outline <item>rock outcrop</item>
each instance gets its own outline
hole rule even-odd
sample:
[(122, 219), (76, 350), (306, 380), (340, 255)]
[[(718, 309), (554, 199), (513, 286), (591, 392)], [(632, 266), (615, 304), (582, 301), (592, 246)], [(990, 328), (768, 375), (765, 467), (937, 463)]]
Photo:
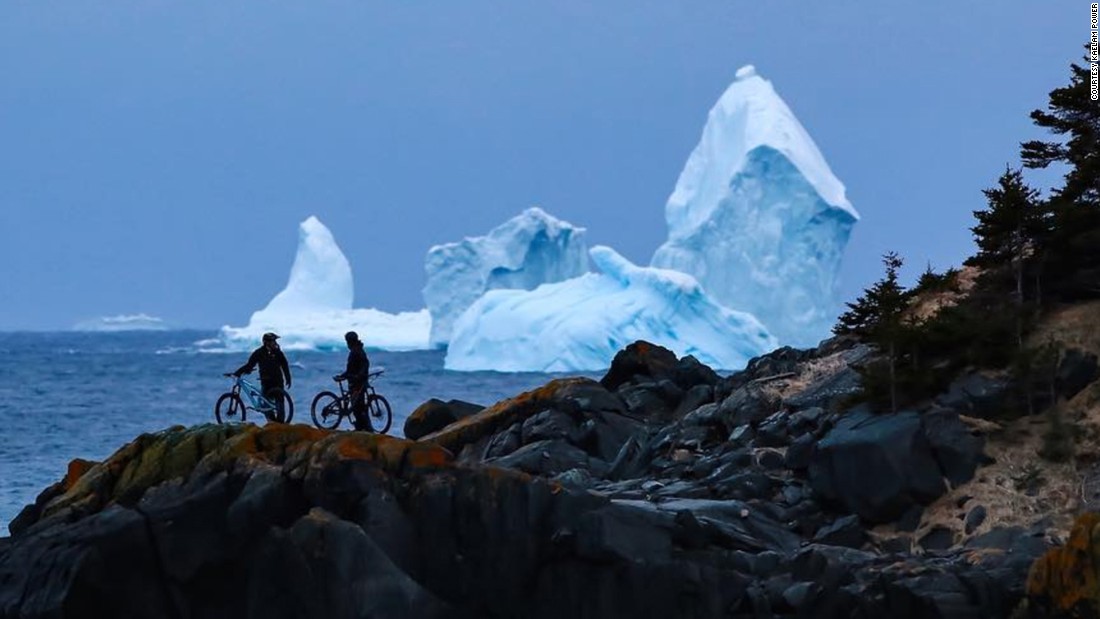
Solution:
[[(894, 415), (843, 409), (841, 394), (851, 390), (848, 361), (868, 355), (850, 342), (831, 341), (812, 351), (781, 350), (754, 361), (745, 372), (722, 378), (696, 361), (640, 341), (620, 353), (604, 380), (561, 379), (454, 420), (414, 441), (354, 432), (333, 433), (300, 426), (196, 426), (140, 436), (100, 464), (79, 460), (11, 524), (12, 537), (0, 539), (0, 616), (555, 617), (559, 616), (660, 617), (939, 617), (1006, 616), (1022, 601), (1027, 568), (1048, 546), (1029, 531), (996, 529), (964, 539), (926, 532), (915, 555), (909, 522), (948, 485), (966, 482), (980, 462), (982, 445), (948, 408)], [(967, 526), (972, 532), (985, 516), (975, 511)]]

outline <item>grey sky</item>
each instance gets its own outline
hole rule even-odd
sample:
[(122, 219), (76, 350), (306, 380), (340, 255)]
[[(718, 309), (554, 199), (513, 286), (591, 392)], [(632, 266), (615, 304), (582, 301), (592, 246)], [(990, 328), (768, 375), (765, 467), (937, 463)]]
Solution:
[(896, 249), (908, 260), (907, 272), (956, 264), (971, 251), (970, 215), (1006, 164), (1017, 165), (1018, 142), (1038, 136), (1027, 115), (1068, 79), (1068, 63), (1079, 59), (1089, 32), (1087, 1), (902, 2), (684, 1), (453, 1), (427, 2), (239, 0), (73, 2), (12, 0), (0, 5), (0, 329), (61, 329), (92, 316), (145, 312), (184, 326), (242, 325), (284, 285), (294, 253), (298, 222), (313, 213), (330, 227), (353, 265), (357, 304), (392, 311), (422, 307), (423, 256), (430, 245), (484, 232), (532, 204), (589, 230), (589, 242), (608, 244), (643, 265), (666, 235), (662, 208), (713, 104), (741, 65), (752, 63), (776, 87), (815, 140), (862, 216), (848, 250), (841, 293), (849, 298), (880, 275), (879, 254)]

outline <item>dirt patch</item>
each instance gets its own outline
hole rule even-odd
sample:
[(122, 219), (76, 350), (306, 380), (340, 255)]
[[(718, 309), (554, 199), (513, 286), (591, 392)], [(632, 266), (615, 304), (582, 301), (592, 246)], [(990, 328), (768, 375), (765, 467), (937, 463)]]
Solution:
[(828, 356), (809, 360), (798, 365), (792, 375), (779, 378), (753, 381), (765, 393), (772, 394), (781, 400), (799, 393), (819, 381), (832, 376), (843, 370), (846, 366), (843, 356), (845, 352), (841, 351)]
[(1087, 352), (1100, 355), (1100, 300), (1078, 303), (1055, 309), (1039, 324), (1028, 340), (1030, 345), (1040, 345), (1053, 340), (1060, 343), (1065, 347), (1082, 349)]
[(959, 270), (955, 278), (955, 289), (929, 292), (922, 294), (914, 299), (906, 313), (905, 317), (916, 322), (926, 321), (937, 313), (944, 307), (955, 305), (972, 290), (981, 272), (977, 267), (967, 266)]

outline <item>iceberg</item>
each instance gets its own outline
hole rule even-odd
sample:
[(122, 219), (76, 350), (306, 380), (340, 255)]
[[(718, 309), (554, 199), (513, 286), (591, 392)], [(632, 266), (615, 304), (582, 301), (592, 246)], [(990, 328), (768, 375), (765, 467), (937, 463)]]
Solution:
[(730, 310), (711, 299), (693, 277), (675, 271), (636, 266), (606, 246), (594, 246), (589, 253), (600, 273), (590, 273), (561, 282), (541, 285), (533, 290), (501, 289), (487, 291), (455, 321), (444, 367), (450, 370), (536, 371), (541, 372), (596, 371), (608, 368), (616, 352), (640, 338), (669, 348), (679, 355), (693, 355), (703, 363), (719, 369), (739, 369), (751, 358), (774, 348), (776, 340), (751, 314)]
[(430, 346), (443, 347), (449, 343), (454, 321), (486, 291), (498, 289), (514, 289), (531, 290), (543, 284), (563, 281), (586, 273), (588, 269), (585, 229), (554, 218), (539, 208), (532, 207), (489, 232), (486, 236), (467, 238), (460, 242), (434, 246), (428, 252), (425, 262), (427, 281), (423, 291), (423, 297), (431, 318)]
[(82, 321), (73, 326), (73, 330), (79, 331), (102, 332), (145, 331), (161, 331), (168, 330), (172, 327), (161, 318), (142, 313), (128, 314), (101, 317), (96, 319)]
[(273, 331), (280, 334), (282, 347), (290, 350), (335, 349), (344, 348), (344, 333), (354, 329), (368, 348), (388, 350), (417, 350), (427, 348), (431, 318), (427, 310), (392, 314), (371, 308), (359, 309), (352, 308), (354, 290), (352, 273), (349, 263), (329, 230), (315, 217), (311, 216), (300, 224), (297, 251), (287, 284), (263, 309), (253, 313), (247, 326), (238, 328), (226, 326), (220, 332), (220, 341), (227, 350), (244, 350), (258, 345), (264, 332)]
[(845, 196), (845, 188), (830, 169), (816, 145), (770, 83), (758, 75), (752, 65), (739, 69), (733, 82), (710, 111), (700, 141), (691, 154), (665, 207), (669, 238), (654, 254), (650, 266), (672, 269), (694, 276), (710, 296), (724, 305), (759, 316), (783, 345), (812, 346), (828, 334), (838, 308), (835, 289), (841, 258), (858, 215)]

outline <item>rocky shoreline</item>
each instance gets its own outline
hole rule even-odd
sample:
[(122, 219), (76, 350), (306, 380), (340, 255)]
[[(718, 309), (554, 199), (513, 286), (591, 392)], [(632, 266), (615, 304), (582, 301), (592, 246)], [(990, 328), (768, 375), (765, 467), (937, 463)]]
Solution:
[(47, 489), (10, 524), (11, 537), (0, 538), (0, 617), (893, 617), (1037, 617), (1089, 604), (1088, 595), (1063, 593), (1084, 558), (1091, 560), (1093, 521), (1083, 522), (1065, 549), (1046, 554), (1060, 541), (1042, 521), (1028, 526), (992, 526), (982, 506), (967, 506), (957, 529), (921, 526), (923, 510), (988, 464), (981, 428), (966, 417), (996, 392), (973, 377), (923, 409), (885, 415), (847, 402), (859, 389), (858, 366), (873, 357), (871, 348), (837, 337), (808, 352), (785, 348), (753, 360), (746, 370), (724, 378), (692, 359), (640, 341), (621, 351), (603, 380), (563, 379), (484, 409), (469, 403), (429, 401), (409, 418), (405, 439), (351, 432), (331, 433), (304, 426), (196, 426), (140, 436), (100, 464), (74, 459), (65, 478)]

